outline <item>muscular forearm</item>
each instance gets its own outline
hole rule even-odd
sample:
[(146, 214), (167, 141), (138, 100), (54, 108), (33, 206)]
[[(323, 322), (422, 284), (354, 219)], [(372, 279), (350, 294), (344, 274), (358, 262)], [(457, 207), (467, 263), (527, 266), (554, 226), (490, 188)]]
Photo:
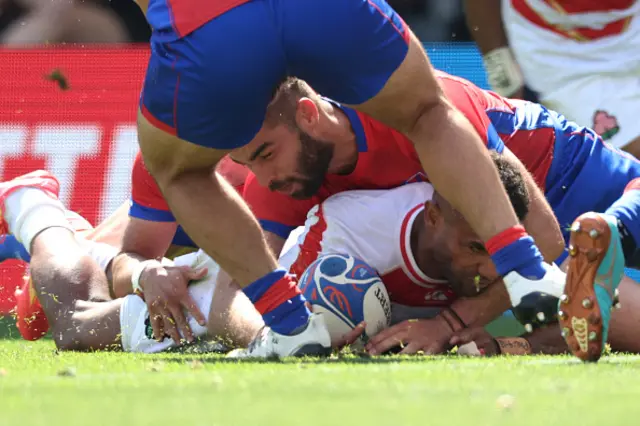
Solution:
[(483, 55), (497, 48), (507, 46), (508, 42), (502, 22), (500, 0), (465, 0), (465, 15), (468, 28)]
[[(426, 113), (424, 119), (417, 123), (416, 135), (430, 134), (430, 139), (416, 143), (416, 149), (431, 182), (441, 195), (450, 202), (455, 209), (461, 213), (481, 238), (486, 241), (500, 232), (517, 225), (518, 221), (488, 151), (475, 130), (462, 114), (443, 98)], [(419, 140), (416, 136), (411, 140)]]
[(209, 170), (203, 169), (180, 173), (164, 182), (159, 182), (173, 214), (196, 244), (218, 262), (221, 267), (243, 287), (274, 270), (277, 266), (277, 262), (268, 248), (258, 223), (242, 199), (228, 183), (216, 173), (212, 175)]
[(501, 280), (492, 284), (482, 293), (477, 296), (468, 298), (462, 298), (454, 301), (451, 307), (468, 327), (480, 327), (485, 325), (492, 321), (506, 311), (511, 307), (511, 302), (505, 287)]

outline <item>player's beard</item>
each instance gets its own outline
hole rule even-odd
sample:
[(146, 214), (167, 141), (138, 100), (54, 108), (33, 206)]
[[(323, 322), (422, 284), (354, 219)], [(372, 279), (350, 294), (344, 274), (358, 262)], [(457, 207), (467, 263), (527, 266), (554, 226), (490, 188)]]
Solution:
[(281, 180), (274, 180), (269, 185), (270, 191), (278, 191), (290, 185), (296, 185), (300, 187), (288, 195), (296, 199), (308, 199), (317, 193), (324, 181), (325, 177), (328, 172), (331, 160), (333, 159), (334, 147), (332, 143), (312, 138), (311, 136), (304, 132), (300, 131), (299, 137), (301, 144), (301, 149), (297, 159), (298, 165), (297, 176), (288, 178)]

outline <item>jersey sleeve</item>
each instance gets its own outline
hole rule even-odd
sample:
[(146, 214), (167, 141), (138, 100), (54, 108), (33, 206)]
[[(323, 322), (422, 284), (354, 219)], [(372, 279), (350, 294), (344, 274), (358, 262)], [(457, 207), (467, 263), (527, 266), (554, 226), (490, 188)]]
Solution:
[(490, 98), (490, 95), (485, 95), (483, 91), (470, 83), (447, 75), (439, 74), (438, 79), (447, 97), (453, 104), (467, 119), (472, 125), (488, 148), (501, 154), (504, 148), (504, 144), (486, 112), (487, 108), (491, 108), (494, 102), (496, 107), (501, 107), (497, 101)]
[(243, 193), (243, 197), (255, 216), (258, 220), (263, 230), (274, 233), (286, 240), (293, 229), (298, 227), (304, 225), (307, 213), (317, 201), (315, 197), (305, 200), (297, 200), (283, 194), (269, 190), (259, 184), (254, 174), (250, 173), (245, 181)]
[(138, 153), (134, 162), (132, 173), (131, 205), (129, 211), (130, 217), (157, 222), (174, 222), (175, 219), (157, 184), (145, 166), (140, 153)]

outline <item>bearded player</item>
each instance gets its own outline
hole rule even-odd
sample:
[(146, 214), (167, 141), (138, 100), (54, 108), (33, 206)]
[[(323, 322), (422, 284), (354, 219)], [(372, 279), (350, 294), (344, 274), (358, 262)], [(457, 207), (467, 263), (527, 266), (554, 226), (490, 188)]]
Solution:
[[(265, 112), (278, 84), (291, 74), (307, 79), (325, 94), (369, 113), (407, 135), (416, 145), (416, 153), (435, 186), (466, 216), (488, 245), (502, 274), (524, 293), (535, 287), (544, 287), (548, 268), (533, 241), (518, 223), (482, 143), (462, 115), (452, 107), (439, 87), (422, 45), (384, 0), (224, 0), (202, 4), (193, 0), (150, 0), (146, 16), (153, 30), (151, 56), (142, 92), (138, 120), (138, 135), (143, 158), (167, 199), (172, 212), (195, 242), (220, 263), (236, 280), (264, 316), (272, 337), (258, 341), (243, 356), (262, 357), (273, 352), (290, 356), (278, 348), (278, 341), (298, 340), (301, 347), (328, 348), (328, 333), (322, 333), (322, 320), (309, 313), (297, 288), (269, 251), (259, 227), (240, 197), (211, 173), (216, 163), (230, 150), (256, 150), (250, 146), (265, 119)], [(494, 207), (491, 213), (480, 213), (476, 206), (487, 201)], [(274, 158), (294, 154), (288, 149), (272, 154)], [(247, 267), (246, 257), (254, 261)]]
[[(282, 121), (278, 124), (266, 125), (258, 135), (265, 143), (256, 145), (260, 150), (255, 161), (244, 151), (232, 154), (233, 159), (249, 166), (256, 175), (247, 179), (244, 196), (272, 240), (284, 241), (291, 229), (303, 224), (308, 208), (332, 194), (348, 189), (391, 187), (403, 178), (409, 181), (423, 177), (412, 157), (411, 145), (404, 145), (405, 149), (382, 149), (377, 140), (396, 138), (398, 146), (402, 147), (403, 136), (367, 116), (321, 98), (308, 86), (298, 81), (290, 83), (279, 109), (274, 109), (273, 115)], [(561, 250), (568, 239), (571, 223), (581, 214), (592, 210), (603, 212), (613, 204), (630, 181), (640, 176), (640, 165), (637, 160), (605, 143), (594, 131), (566, 120), (563, 116), (534, 103), (503, 98), (494, 93), (482, 90), (465, 80), (438, 73), (441, 84), (458, 109), (465, 114), (476, 130), (496, 146), (506, 145), (522, 162), (531, 173), (537, 185), (527, 185), (532, 199), (531, 211), (524, 222), (528, 229), (542, 229), (542, 233), (534, 234), (541, 247), (550, 247), (558, 264), (564, 260), (568, 252), (554, 251), (558, 241)], [(297, 145), (301, 155), (275, 160), (271, 159), (272, 152), (281, 150), (287, 144)], [(602, 321), (604, 332), (595, 334), (595, 341), (606, 342), (606, 328), (611, 299), (598, 316)], [(551, 214), (551, 226), (543, 201), (540, 188), (553, 210)], [(563, 235), (557, 239), (552, 231), (557, 228), (556, 217), (561, 226)], [(629, 225), (624, 234), (635, 234), (635, 228)], [(296, 126), (297, 133), (287, 133), (287, 129)], [(384, 174), (379, 172), (383, 163), (387, 167)], [(473, 318), (465, 318), (466, 323), (473, 323)], [(536, 200), (542, 208), (535, 208)]]

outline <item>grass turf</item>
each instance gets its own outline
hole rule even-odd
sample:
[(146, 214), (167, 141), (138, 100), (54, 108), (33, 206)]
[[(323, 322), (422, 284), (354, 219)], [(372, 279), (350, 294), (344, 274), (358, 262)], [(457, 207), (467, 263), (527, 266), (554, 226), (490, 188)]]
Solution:
[(549, 357), (470, 359), (454, 357), (408, 358), (393, 357), (366, 359), (350, 356), (339, 359), (248, 363), (229, 362), (217, 355), (202, 356), (167, 354), (148, 356), (117, 353), (57, 353), (50, 340), (31, 343), (18, 340), (2, 340), (0, 346), (0, 425), (181, 425), (470, 425), (573, 425), (634, 424), (640, 411), (637, 399), (640, 394), (640, 356), (610, 356), (597, 365), (584, 365), (569, 357)]

